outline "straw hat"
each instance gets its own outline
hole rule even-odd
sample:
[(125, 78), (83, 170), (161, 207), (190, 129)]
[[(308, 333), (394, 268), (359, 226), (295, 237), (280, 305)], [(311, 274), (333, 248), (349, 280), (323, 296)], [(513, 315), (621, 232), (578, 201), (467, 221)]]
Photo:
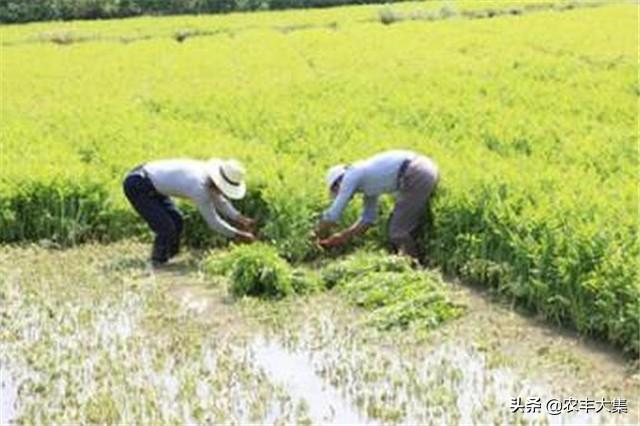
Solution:
[(333, 186), (336, 181), (343, 175), (347, 167), (343, 164), (339, 164), (341, 165), (336, 165), (330, 168), (326, 176), (326, 183), (329, 189)]
[(222, 192), (225, 196), (231, 199), (239, 199), (243, 198), (246, 192), (246, 186), (245, 179), (246, 173), (245, 169), (240, 162), (234, 159), (225, 160), (217, 159), (211, 159), (207, 164), (207, 172), (215, 184)]

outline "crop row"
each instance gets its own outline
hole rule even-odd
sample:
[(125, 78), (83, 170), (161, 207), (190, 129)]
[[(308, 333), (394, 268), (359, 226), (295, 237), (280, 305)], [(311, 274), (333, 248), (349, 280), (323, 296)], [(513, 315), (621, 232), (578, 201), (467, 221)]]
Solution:
[[(405, 147), (433, 156), (443, 172), (424, 239), (431, 260), (444, 270), (487, 285), (556, 321), (611, 341), (633, 353), (639, 351), (638, 221), (636, 108), (638, 95), (634, 28), (638, 27), (634, 5), (621, 4), (564, 13), (543, 13), (486, 20), (409, 21), (389, 26), (365, 23), (285, 33), (260, 26), (231, 36), (196, 38), (180, 45), (169, 39), (151, 39), (128, 45), (95, 42), (69, 45), (25, 44), (4, 47), (1, 61), (3, 122), (0, 191), (0, 241), (6, 243), (46, 239), (61, 245), (93, 239), (108, 240), (147, 233), (122, 196), (120, 184), (128, 169), (148, 159), (178, 156), (239, 158), (248, 165), (251, 192), (239, 207), (259, 218), (261, 237), (292, 262), (319, 255), (308, 234), (328, 200), (322, 179), (327, 167), (337, 162), (353, 161), (391, 147)], [(186, 240), (200, 246), (218, 244), (190, 206), (184, 206), (188, 217)], [(365, 244), (385, 244), (383, 220)], [(125, 32), (136, 32), (139, 21), (110, 22)], [(345, 223), (358, 217), (356, 202), (346, 213)], [(246, 15), (247, 27), (270, 17)], [(391, 204), (388, 199), (382, 208), (388, 214)], [(16, 28), (1, 29), (14, 37)], [(274, 23), (289, 15), (273, 15)]]

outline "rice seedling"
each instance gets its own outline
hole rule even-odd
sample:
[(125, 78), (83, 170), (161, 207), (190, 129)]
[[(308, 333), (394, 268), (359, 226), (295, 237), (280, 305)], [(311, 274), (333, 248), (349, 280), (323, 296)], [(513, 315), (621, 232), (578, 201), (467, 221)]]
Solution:
[(230, 281), (229, 290), (234, 297), (255, 296), (277, 299), (296, 294), (308, 294), (317, 291), (321, 288), (321, 279), (311, 272), (301, 268), (293, 269), (284, 259), (280, 257), (276, 248), (263, 244), (252, 244), (254, 245), (236, 246), (225, 252), (213, 252), (205, 261), (205, 269), (212, 275), (227, 275)]
[(424, 270), (416, 270), (411, 267), (411, 261), (404, 257), (392, 256), (382, 253), (360, 252), (328, 266), (322, 271), (328, 287), (338, 286), (338, 290), (345, 295), (349, 302), (372, 312), (367, 318), (368, 322), (382, 329), (390, 329), (396, 327), (405, 328), (411, 325), (432, 328), (443, 322), (460, 316), (464, 311), (464, 304), (456, 301), (438, 273)]
[(342, 284), (346, 284), (357, 278), (360, 278), (370, 273), (392, 272), (403, 273), (409, 273), (413, 271), (413, 263), (409, 258), (401, 256), (391, 256), (384, 252), (378, 251), (357, 251), (357, 252), (339, 260), (330, 263), (323, 268), (321, 272), (323, 281), (328, 288), (332, 288), (337, 285)]

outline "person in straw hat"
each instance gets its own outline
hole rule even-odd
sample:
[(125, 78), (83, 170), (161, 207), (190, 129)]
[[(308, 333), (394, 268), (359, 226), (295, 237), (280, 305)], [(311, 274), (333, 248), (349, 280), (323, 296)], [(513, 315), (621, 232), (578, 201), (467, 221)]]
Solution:
[[(239, 200), (246, 194), (245, 169), (238, 161), (217, 159), (202, 161), (191, 159), (170, 159), (150, 162), (136, 167), (128, 173), (123, 183), (124, 193), (134, 208), (145, 220), (156, 235), (154, 241), (151, 259), (154, 266), (162, 265), (178, 253), (183, 225), (182, 215), (169, 196), (189, 199), (195, 203), (209, 227), (227, 237), (242, 242), (253, 242), (256, 238), (252, 231), (256, 221), (239, 213), (227, 199)], [(225, 221), (223, 217), (234, 223), (234, 226)]]
[(344, 245), (354, 237), (365, 232), (376, 222), (379, 196), (385, 193), (397, 193), (396, 203), (389, 222), (389, 238), (392, 246), (399, 253), (419, 258), (420, 252), (415, 236), (426, 215), (427, 203), (438, 182), (439, 175), (437, 166), (431, 159), (410, 151), (394, 150), (380, 153), (368, 159), (349, 165), (342, 164), (331, 167), (327, 174), (326, 183), (333, 201), (331, 207), (325, 211), (316, 230), (316, 235), (320, 236), (337, 223), (350, 200), (356, 192), (363, 194), (363, 211), (359, 220), (346, 230), (339, 232), (319, 241), (320, 245), (326, 248)]

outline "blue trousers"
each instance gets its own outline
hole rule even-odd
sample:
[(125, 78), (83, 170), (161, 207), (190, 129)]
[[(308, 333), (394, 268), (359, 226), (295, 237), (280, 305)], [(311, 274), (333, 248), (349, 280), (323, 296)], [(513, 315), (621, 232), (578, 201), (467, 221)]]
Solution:
[(183, 216), (175, 204), (169, 197), (158, 192), (142, 167), (138, 166), (128, 173), (123, 183), (124, 193), (131, 204), (138, 213), (147, 223), (156, 235), (151, 256), (152, 260), (157, 263), (164, 263), (179, 252), (180, 238), (183, 227)]

